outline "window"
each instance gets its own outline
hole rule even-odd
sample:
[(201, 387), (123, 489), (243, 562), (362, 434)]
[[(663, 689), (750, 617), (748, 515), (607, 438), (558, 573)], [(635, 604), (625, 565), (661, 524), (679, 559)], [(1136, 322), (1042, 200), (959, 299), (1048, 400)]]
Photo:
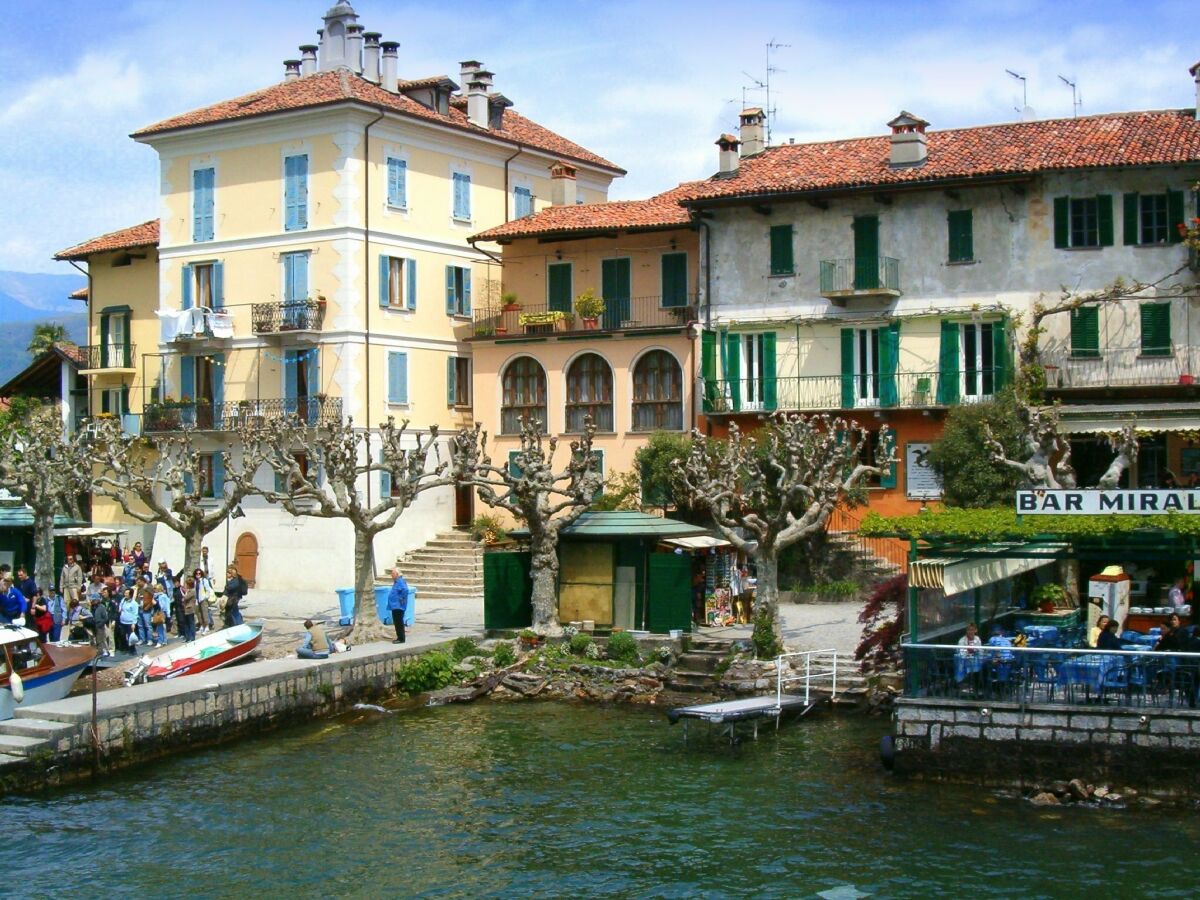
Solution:
[(973, 261), (973, 223), (972, 210), (952, 210), (948, 214), (948, 262), (966, 262)]
[(521, 218), (529, 215), (533, 213), (533, 197), (531, 188), (518, 186), (514, 188), (514, 218)]
[[(275, 476), (275, 491), (280, 492), (289, 492), (299, 490), (302, 484), (299, 478), (292, 478), (290, 486), (286, 482), (286, 476), (276, 471)], [(310, 465), (310, 461), (307, 453), (300, 451), (295, 451), (290, 454), (300, 472), (301, 477), (308, 479)]]
[(118, 416), (127, 413), (126, 388), (109, 388), (100, 391), (101, 412)]
[(1184, 221), (1184, 195), (1182, 191), (1167, 191), (1159, 194), (1146, 194), (1128, 193), (1124, 194), (1124, 244), (1129, 245), (1157, 245), (1182, 242), (1183, 236), (1179, 230)]
[(186, 309), (194, 307), (223, 308), (223, 266), (219, 263), (190, 263), (183, 268), (183, 289), (182, 308)]
[(1059, 197), (1054, 199), (1054, 239), (1056, 248), (1093, 248), (1113, 245), (1113, 219), (1111, 194), (1083, 198)]
[(381, 255), (379, 259), (379, 304), (382, 308), (415, 310), (417, 306), (417, 283), (415, 259)]
[(100, 319), (101, 343), (101, 357), (100, 364), (102, 368), (132, 367), (132, 349), (129, 342), (129, 312), (112, 313), (102, 313)]
[(1139, 196), (1139, 243), (1145, 244), (1166, 243), (1169, 237), (1168, 221), (1167, 198), (1165, 194)]
[(200, 481), (199, 493), (200, 497), (210, 499), (215, 497), (214, 466), (214, 453), (203, 453), (198, 455), (197, 466), (197, 471)]
[(408, 376), (407, 353), (399, 351), (388, 351), (388, 378), (387, 403), (392, 404), (408, 404)]
[(447, 360), (447, 399), (448, 405), (456, 407), (466, 407), (470, 405), (470, 385), (471, 381), (470, 358), (451, 356)]
[(566, 432), (583, 432), (586, 417), (590, 415), (598, 432), (614, 432), (613, 407), (613, 377), (611, 367), (603, 358), (594, 353), (585, 353), (576, 359), (567, 370)]
[(1140, 307), (1141, 352), (1142, 356), (1168, 357), (1173, 355), (1170, 322), (1171, 303), (1143, 303)]
[(309, 255), (306, 251), (281, 254), (281, 261), (283, 269), (284, 287), (283, 291), (284, 303), (282, 311), (282, 326), (289, 328), (298, 328), (308, 321), (307, 312), (307, 302), (309, 298), (308, 272), (309, 268)]
[(471, 271), (468, 267), (452, 266), (446, 266), (446, 315), (458, 315), (469, 316), (471, 312)]
[(961, 345), (962, 351), (962, 383), (961, 396), (965, 402), (978, 401), (990, 398), (994, 392), (994, 362), (993, 325), (989, 323), (971, 323), (962, 325)]
[[(604, 451), (596, 449), (591, 452), (591, 456), (593, 463), (593, 471), (598, 478), (597, 487), (592, 497), (593, 501), (597, 500), (604, 492), (605, 474), (604, 455)], [(577, 452), (573, 457), (575, 460), (582, 461), (581, 457)]]
[[(868, 430), (863, 434), (858, 449), (857, 463), (873, 467), (877, 462), (881, 439), (886, 438), (895, 446), (895, 431), (885, 424), (877, 430)], [(895, 488), (897, 484), (897, 463), (893, 462), (888, 470), (881, 475), (869, 474), (863, 483), (868, 487), (881, 488)]]
[(855, 328), (854, 333), (854, 398), (856, 407), (874, 407), (879, 405), (879, 377), (881, 373), (880, 358), (880, 328)]
[(452, 202), (452, 215), (455, 220), (464, 221), (471, 221), (471, 210), (470, 193), (471, 179), (468, 174), (456, 172), (452, 176), (453, 193)]
[(793, 241), (793, 229), (790, 224), (770, 227), (770, 275), (790, 275), (794, 273)]
[(407, 209), (406, 175), (407, 164), (405, 160), (391, 157), (387, 157), (387, 204), (391, 209)]
[(306, 229), (308, 224), (308, 155), (293, 155), (284, 158), (284, 206), (285, 210), (284, 225), (285, 231), (293, 231)]
[(1070, 315), (1071, 358), (1096, 358), (1100, 357), (1099, 344), (1099, 330), (1098, 326), (1099, 308), (1095, 306), (1084, 306), (1071, 310)]
[(741, 387), (744, 392), (742, 399), (742, 409), (749, 410), (763, 409), (765, 401), (766, 374), (774, 374), (766, 372), (765, 334), (760, 333), (743, 335), (740, 342), (740, 358)]
[(665, 308), (675, 308), (688, 306), (687, 252), (676, 252), (674, 253), (663, 253), (661, 261), (661, 282), (662, 292), (661, 306)]
[(573, 304), (573, 263), (552, 263), (547, 266), (547, 297), (549, 310), (553, 311), (572, 312)]
[(215, 171), (212, 167), (193, 171), (193, 241), (197, 242), (214, 240), (214, 201)]
[(634, 431), (643, 432), (658, 430), (683, 430), (683, 406), (682, 373), (680, 365), (672, 355), (662, 350), (653, 350), (641, 357), (634, 368), (633, 379), (632, 426)]
[(505, 370), (502, 383), (501, 434), (519, 434), (523, 418), (541, 422), (543, 428), (547, 427), (547, 396), (545, 371), (535, 359), (527, 356), (516, 358)]

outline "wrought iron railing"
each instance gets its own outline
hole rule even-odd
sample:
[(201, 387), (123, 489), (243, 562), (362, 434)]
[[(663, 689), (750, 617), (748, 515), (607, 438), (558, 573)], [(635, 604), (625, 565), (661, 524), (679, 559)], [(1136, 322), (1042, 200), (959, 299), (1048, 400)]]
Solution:
[(889, 293), (899, 293), (899, 260), (882, 256), (871, 256), (825, 260), (820, 260), (820, 294), (825, 295), (843, 295)]
[(1010, 702), (1025, 705), (1074, 705), (1094, 703), (1165, 709), (1195, 708), (1200, 687), (1200, 653), (1160, 653), (1150, 649), (1106, 651), (1092, 649), (1024, 648), (987, 645), (969, 648), (955, 645), (928, 645), (907, 643), (902, 645), (905, 661), (905, 697)]
[(564, 333), (595, 331), (605, 332), (665, 328), (681, 328), (696, 319), (695, 295), (682, 295), (675, 299), (657, 296), (606, 299), (600, 315), (586, 319), (571, 308), (558, 308), (547, 305), (493, 306), (478, 308), (474, 311), (475, 337), (502, 338), (514, 335)]
[(1191, 347), (1154, 347), (1128, 346), (1073, 352), (1067, 348), (1041, 351), (1040, 357), (1046, 376), (1048, 389), (1076, 390), (1094, 388), (1178, 385), (1194, 384), (1196, 372)]
[(83, 359), (83, 368), (95, 370), (121, 368), (133, 368), (136, 357), (136, 346), (127, 342), (83, 346), (79, 348)]
[(827, 534), (839, 536), (850, 541), (861, 554), (878, 559), (896, 568), (898, 573), (907, 573), (909, 564), (909, 546), (904, 541), (890, 537), (868, 536), (861, 534), (861, 518), (850, 511), (839, 507), (835, 508), (826, 522), (825, 529)]
[(147, 403), (142, 416), (141, 433), (177, 431), (188, 427), (200, 430), (231, 431), (262, 424), (266, 421), (289, 418), (302, 425), (321, 426), (340, 424), (342, 420), (342, 397), (313, 397), (303, 398), (280, 398), (232, 401), (216, 404), (204, 401), (171, 401)]
[(273, 334), (294, 331), (317, 331), (322, 329), (326, 306), (320, 301), (307, 300), (303, 301), (272, 303), (252, 303), (251, 318), (252, 331), (257, 334)]

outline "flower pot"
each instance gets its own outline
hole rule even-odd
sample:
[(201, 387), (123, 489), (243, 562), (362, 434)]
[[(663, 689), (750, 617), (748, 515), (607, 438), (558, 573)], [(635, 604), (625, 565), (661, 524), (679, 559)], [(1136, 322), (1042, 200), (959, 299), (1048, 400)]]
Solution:
[(1191, 374), (1181, 374), (1179, 377), (1179, 385), (1193, 385), (1195, 382), (1195, 376)]
[(503, 312), (512, 312), (519, 311), (522, 307), (518, 304), (510, 303), (503, 306), (502, 309)]
[(583, 326), (585, 330), (597, 330), (599, 325), (599, 317), (582, 317)]

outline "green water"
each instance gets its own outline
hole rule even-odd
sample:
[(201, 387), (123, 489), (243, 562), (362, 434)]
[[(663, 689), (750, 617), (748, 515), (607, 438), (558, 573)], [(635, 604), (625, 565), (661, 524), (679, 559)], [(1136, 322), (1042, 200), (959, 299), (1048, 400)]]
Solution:
[(535, 896), (810, 897), (833, 888), (884, 897), (967, 896), (1195, 896), (1198, 876), (1190, 870), (1200, 826), (1189, 813), (1071, 809), (1044, 811), (976, 789), (916, 784), (895, 779), (879, 769), (875, 748), (886, 722), (844, 718), (818, 718), (738, 748), (682, 746), (680, 726), (668, 726), (661, 710), (602, 709), (569, 705), (479, 703), (471, 706), (355, 716), (149, 764), (92, 785), (0, 801), (5, 826), (0, 859), (4, 896), (203, 896), (518, 897)]

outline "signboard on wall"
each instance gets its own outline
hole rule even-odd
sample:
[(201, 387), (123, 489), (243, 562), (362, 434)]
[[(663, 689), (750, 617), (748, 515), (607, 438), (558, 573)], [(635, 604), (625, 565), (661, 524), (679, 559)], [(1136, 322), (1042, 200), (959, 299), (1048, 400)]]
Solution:
[(1023, 490), (1016, 493), (1016, 513), (1026, 515), (1149, 515), (1173, 512), (1187, 514), (1200, 514), (1200, 490)]
[(905, 444), (905, 467), (906, 497), (911, 500), (925, 500), (940, 499), (944, 493), (940, 479), (930, 465), (928, 459), (931, 443), (910, 443)]

